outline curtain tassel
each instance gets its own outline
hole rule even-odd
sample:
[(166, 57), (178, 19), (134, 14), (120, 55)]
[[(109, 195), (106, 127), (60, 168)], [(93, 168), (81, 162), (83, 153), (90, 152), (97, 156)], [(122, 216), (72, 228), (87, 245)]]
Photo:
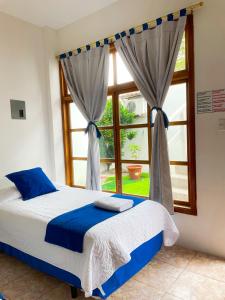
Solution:
[(169, 121), (167, 115), (162, 109), (163, 108), (155, 106), (153, 107), (152, 108), (150, 112), (150, 123), (151, 127), (154, 127), (154, 124), (152, 118), (153, 120), (152, 116), (153, 110), (156, 110), (158, 113), (159, 111), (163, 114), (164, 126), (167, 130), (169, 126)]
[(97, 138), (100, 139), (102, 135), (100, 131), (95, 122), (91, 121), (90, 120), (85, 131), (85, 134), (87, 134), (89, 130), (89, 128), (93, 125), (95, 127), (96, 131)]

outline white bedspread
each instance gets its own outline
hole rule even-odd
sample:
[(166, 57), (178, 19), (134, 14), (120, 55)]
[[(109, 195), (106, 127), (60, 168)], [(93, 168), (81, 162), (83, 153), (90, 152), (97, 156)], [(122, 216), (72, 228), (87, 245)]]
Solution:
[(77, 253), (55, 245), (50, 244), (44, 241), (46, 228), (49, 221), (65, 212), (75, 209), (105, 197), (110, 194), (101, 192), (67, 187), (60, 187), (60, 191), (35, 198), (28, 201), (23, 201), (19, 199), (2, 202), (0, 205), (0, 241), (10, 245), (24, 252), (69, 272), (80, 278), (82, 287), (85, 292), (86, 296), (89, 296), (95, 288), (99, 287), (110, 278), (113, 273), (121, 266), (127, 263), (131, 259), (130, 254), (136, 248), (156, 235), (163, 230), (164, 232), (164, 245), (169, 246), (174, 244), (179, 236), (178, 231), (172, 219), (165, 208), (161, 205), (152, 201), (147, 200), (133, 208), (117, 215), (102, 222), (91, 228), (86, 234), (84, 240), (84, 249), (83, 253)]

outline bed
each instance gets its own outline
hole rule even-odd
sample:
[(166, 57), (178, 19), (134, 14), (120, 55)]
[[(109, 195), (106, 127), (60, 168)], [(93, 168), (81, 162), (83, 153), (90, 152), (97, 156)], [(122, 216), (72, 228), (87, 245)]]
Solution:
[(20, 197), (16, 196), (0, 201), (0, 249), (14, 256), (40, 271), (45, 272), (69, 284), (74, 288), (82, 289), (86, 296), (96, 296), (104, 300), (146, 265), (156, 254), (160, 249), (162, 245), (171, 246), (176, 242), (179, 234), (175, 224), (165, 208), (158, 203), (148, 200), (144, 201), (135, 207), (99, 223), (87, 231), (84, 238), (84, 245), (82, 253), (72, 251), (45, 241), (46, 227), (51, 220), (64, 213), (85, 206), (111, 194), (99, 191), (94, 191), (57, 185), (58, 191), (37, 197), (27, 201), (22, 201)]

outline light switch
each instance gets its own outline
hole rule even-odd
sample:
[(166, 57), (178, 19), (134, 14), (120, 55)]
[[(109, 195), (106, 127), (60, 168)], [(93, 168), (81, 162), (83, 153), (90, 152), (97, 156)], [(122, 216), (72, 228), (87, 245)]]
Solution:
[(225, 131), (225, 118), (222, 118), (218, 119), (218, 130), (221, 131)]

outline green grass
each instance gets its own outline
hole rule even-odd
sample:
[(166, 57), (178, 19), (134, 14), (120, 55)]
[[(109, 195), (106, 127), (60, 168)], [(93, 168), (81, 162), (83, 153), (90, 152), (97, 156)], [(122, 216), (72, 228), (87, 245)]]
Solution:
[[(122, 192), (126, 194), (130, 194), (142, 196), (148, 196), (149, 194), (150, 185), (149, 174), (147, 173), (142, 173), (140, 179), (136, 180), (134, 180), (130, 179), (129, 175), (123, 176), (122, 177)], [(116, 192), (116, 181), (115, 176), (109, 176), (102, 184), (102, 189), (104, 190)]]

